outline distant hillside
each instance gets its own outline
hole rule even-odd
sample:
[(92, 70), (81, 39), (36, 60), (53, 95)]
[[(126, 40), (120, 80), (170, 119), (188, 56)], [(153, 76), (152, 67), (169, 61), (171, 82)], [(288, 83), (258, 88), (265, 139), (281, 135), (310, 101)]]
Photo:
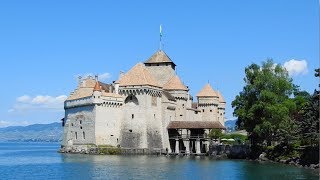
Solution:
[(11, 126), (3, 128), (0, 128), (0, 141), (33, 141), (33, 142), (37, 141), (41, 141), (54, 142), (61, 141), (63, 128), (62, 129), (61, 123), (55, 122), (56, 123), (46, 124), (35, 124), (27, 126)]
[(237, 119), (233, 119), (235, 120), (231, 120), (225, 121), (225, 127), (226, 127), (228, 132), (232, 132), (235, 131), (236, 123)]

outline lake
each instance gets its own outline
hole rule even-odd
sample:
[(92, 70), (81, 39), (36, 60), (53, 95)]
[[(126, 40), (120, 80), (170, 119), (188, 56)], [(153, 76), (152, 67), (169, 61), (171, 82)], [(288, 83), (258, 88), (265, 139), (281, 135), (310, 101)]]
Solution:
[(129, 156), (95, 155), (65, 154), (59, 154), (57, 151), (60, 145), (57, 143), (0, 143), (0, 179), (319, 179), (319, 176), (312, 171), (287, 165), (272, 163), (261, 163), (242, 160), (214, 160), (208, 157), (177, 157), (155, 156)]

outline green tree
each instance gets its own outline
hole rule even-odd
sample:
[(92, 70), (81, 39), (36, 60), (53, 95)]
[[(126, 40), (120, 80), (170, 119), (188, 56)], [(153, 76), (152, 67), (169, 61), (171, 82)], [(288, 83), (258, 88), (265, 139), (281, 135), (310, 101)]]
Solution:
[[(308, 102), (304, 104), (304, 108), (299, 112), (299, 117), (301, 117), (300, 121), (299, 122), (299, 133), (300, 133), (302, 137), (302, 141), (303, 145), (310, 145), (314, 146), (315, 145), (319, 145), (319, 118), (320, 108), (319, 110), (320, 104), (320, 95), (319, 91), (315, 90), (312, 96), (307, 97), (308, 101)], [(315, 69), (315, 77), (319, 77), (319, 69)]]
[(222, 132), (221, 129), (211, 129), (211, 131), (210, 131), (208, 136), (213, 139), (216, 139), (221, 137), (222, 136)]
[(256, 64), (252, 64), (244, 69), (246, 75), (244, 79), (245, 85), (243, 89), (231, 104), (235, 108), (234, 115), (238, 117), (237, 126), (241, 129), (245, 129), (248, 133), (252, 144), (258, 144), (266, 141), (269, 146), (272, 141), (280, 141), (286, 139), (288, 142), (294, 139), (292, 136), (297, 127), (291, 116), (291, 115), (296, 109), (296, 105), (293, 99), (289, 98), (297, 88), (292, 82), (292, 80), (288, 75), (287, 71), (281, 66), (276, 64), (271, 60), (267, 60), (260, 66)]

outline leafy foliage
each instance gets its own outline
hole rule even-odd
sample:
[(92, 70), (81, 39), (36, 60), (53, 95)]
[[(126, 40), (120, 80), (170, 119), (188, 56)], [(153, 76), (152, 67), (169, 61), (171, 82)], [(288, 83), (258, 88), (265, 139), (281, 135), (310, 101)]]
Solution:
[(302, 137), (302, 144), (305, 145), (319, 145), (319, 109), (320, 105), (319, 100), (319, 94), (316, 90), (311, 98), (309, 98), (309, 102), (305, 107), (300, 113), (302, 117), (302, 120), (298, 122), (300, 126), (299, 131)]
[(216, 139), (221, 137), (222, 136), (222, 132), (221, 129), (211, 129), (209, 135), (208, 136), (213, 139)]
[(244, 88), (231, 104), (235, 108), (234, 115), (238, 117), (237, 125), (238, 127), (246, 130), (249, 134), (249, 138), (253, 144), (258, 144), (263, 142), (267, 142), (267, 144), (271, 146), (271, 142), (277, 140), (284, 140), (291, 141), (295, 138), (291, 137), (296, 128), (295, 122), (291, 118), (291, 113), (296, 110), (296, 104), (290, 97), (297, 88), (292, 82), (292, 80), (285, 69), (279, 65), (274, 64), (272, 60), (268, 60), (261, 65), (253, 64), (245, 68), (246, 77), (244, 78), (245, 84)]

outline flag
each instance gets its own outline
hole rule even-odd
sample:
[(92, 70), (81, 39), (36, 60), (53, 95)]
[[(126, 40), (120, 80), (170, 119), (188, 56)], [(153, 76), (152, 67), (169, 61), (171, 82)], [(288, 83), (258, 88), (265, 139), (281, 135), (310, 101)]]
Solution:
[(160, 36), (161, 38), (163, 34), (162, 33), (162, 27), (160, 23)]

